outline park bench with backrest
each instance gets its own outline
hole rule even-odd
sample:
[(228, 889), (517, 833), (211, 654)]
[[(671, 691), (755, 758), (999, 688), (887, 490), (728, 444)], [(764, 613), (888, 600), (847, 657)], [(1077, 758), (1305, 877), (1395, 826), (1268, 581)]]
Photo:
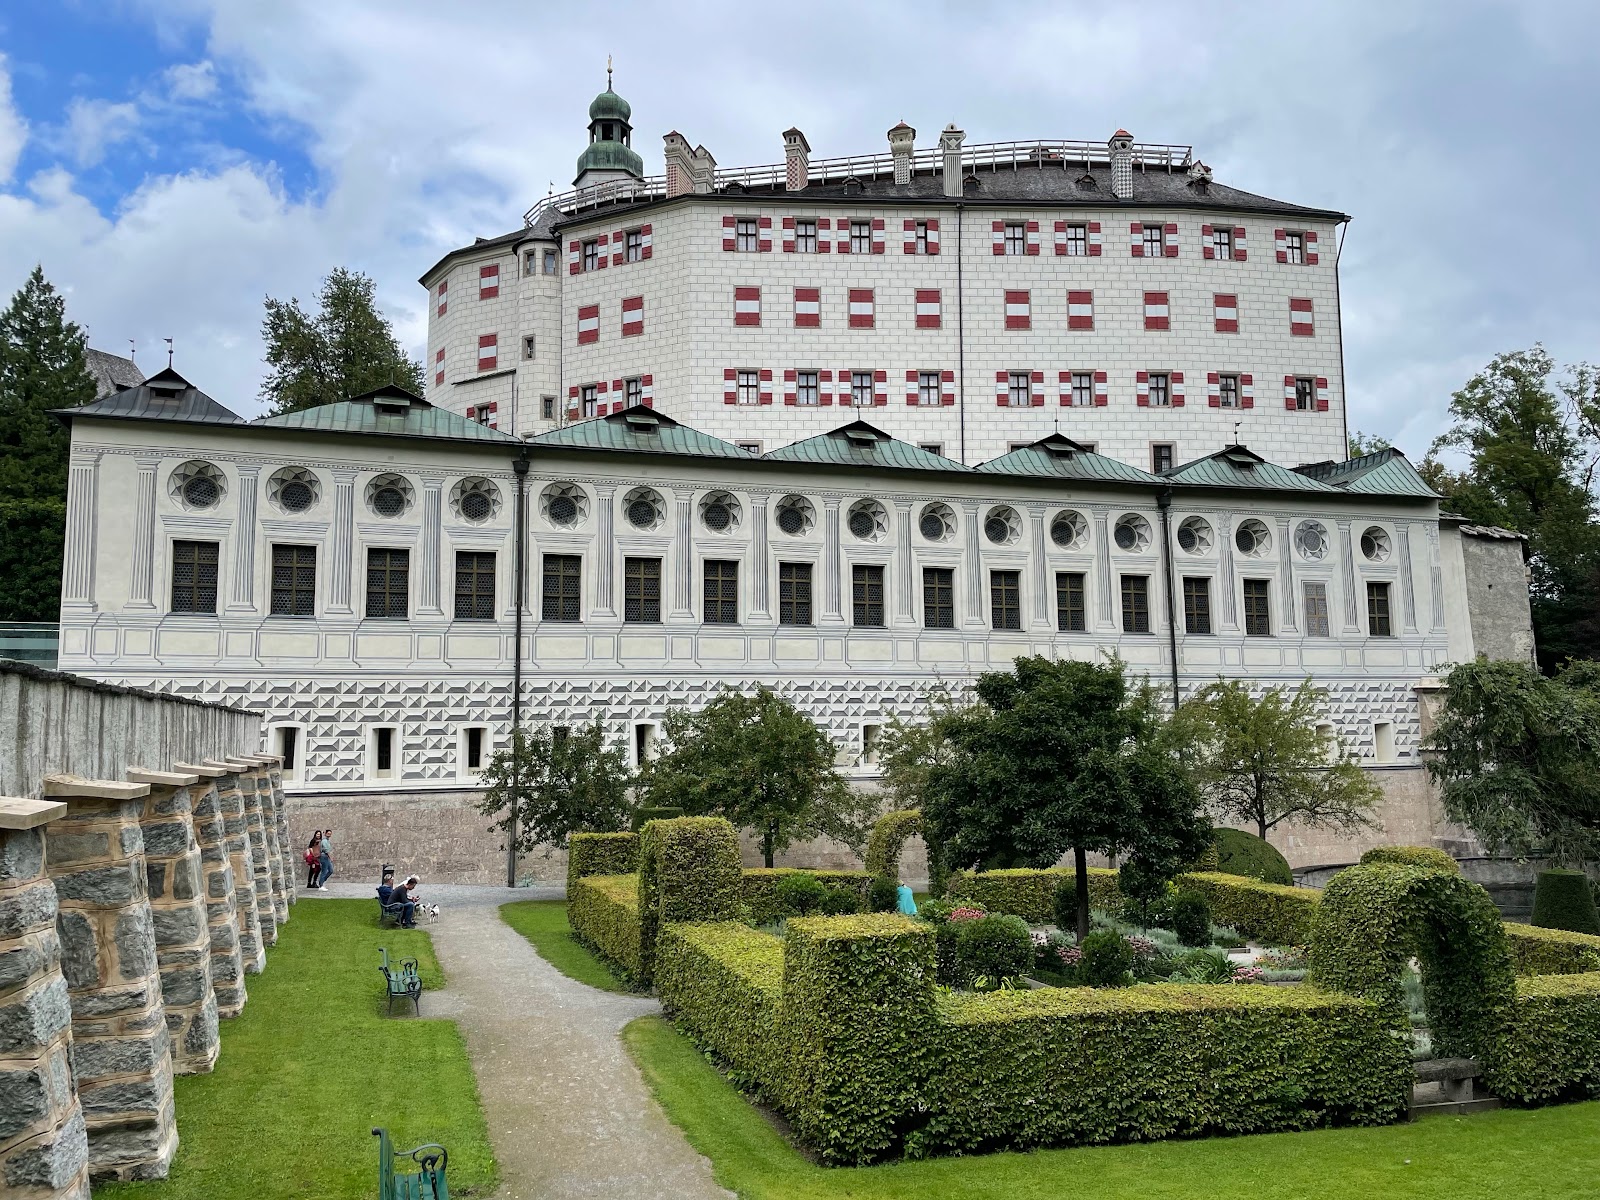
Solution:
[[(448, 1200), (445, 1173), (448, 1155), (446, 1149), (436, 1144), (423, 1145), (411, 1150), (396, 1151), (385, 1128), (373, 1128), (371, 1133), (379, 1138), (380, 1152), (379, 1179), (379, 1200)], [(397, 1160), (413, 1159), (419, 1170), (401, 1173), (396, 1170)]]
[(398, 926), (402, 923), (404, 912), (404, 905), (400, 903), (392, 903), (387, 900), (384, 890), (380, 887), (378, 898), (380, 906), (380, 928), (391, 925)]
[(420, 995), (422, 988), (417, 962), (414, 958), (402, 960), (397, 967), (391, 967), (386, 948), (380, 948), (381, 961), (380, 970), (386, 981), (389, 1014), (392, 1014), (393, 1003), (396, 997), (412, 999), (416, 1015), (420, 1015)]

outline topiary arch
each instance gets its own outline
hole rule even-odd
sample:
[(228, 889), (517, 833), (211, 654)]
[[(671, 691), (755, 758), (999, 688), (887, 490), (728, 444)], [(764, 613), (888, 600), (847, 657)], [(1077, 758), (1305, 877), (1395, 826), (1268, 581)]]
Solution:
[(865, 856), (865, 867), (870, 874), (899, 882), (899, 860), (904, 844), (909, 838), (923, 833), (922, 812), (916, 809), (890, 811), (882, 815), (874, 825), (868, 840)]
[(1310, 979), (1321, 987), (1375, 1000), (1398, 1031), (1407, 1031), (1409, 1024), (1400, 977), (1403, 965), (1414, 955), (1419, 962), (1433, 1043), (1440, 1057), (1466, 1056), (1493, 1059), (1516, 998), (1515, 977), (1500, 915), (1485, 890), (1451, 871), (1373, 862), (1341, 871), (1324, 889), (1311, 940)]

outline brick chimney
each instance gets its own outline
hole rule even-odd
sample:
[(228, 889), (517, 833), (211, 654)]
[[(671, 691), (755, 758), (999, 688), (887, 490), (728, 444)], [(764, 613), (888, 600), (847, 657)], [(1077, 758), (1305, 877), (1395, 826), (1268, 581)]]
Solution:
[(664, 136), (665, 179), (665, 194), (668, 199), (693, 191), (692, 153), (685, 138), (675, 130)]
[(941, 132), (939, 140), (942, 153), (942, 166), (943, 192), (945, 196), (959, 198), (963, 196), (963, 185), (961, 155), (961, 149), (965, 136), (964, 132), (951, 123)]
[(1107, 140), (1111, 165), (1112, 191), (1115, 197), (1122, 200), (1133, 199), (1132, 136), (1125, 130), (1119, 129)]
[(805, 189), (808, 183), (809, 157), (810, 148), (804, 134), (797, 128), (791, 128), (783, 133), (785, 149), (786, 171), (785, 183), (786, 191), (794, 192)]
[(907, 185), (911, 181), (914, 147), (916, 130), (902, 121), (888, 131), (887, 135), (893, 160), (894, 182), (897, 186)]

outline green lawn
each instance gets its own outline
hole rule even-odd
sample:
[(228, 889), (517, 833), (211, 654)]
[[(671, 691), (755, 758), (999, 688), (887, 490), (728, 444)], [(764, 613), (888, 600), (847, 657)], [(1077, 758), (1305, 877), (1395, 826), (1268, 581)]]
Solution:
[(1535, 1196), (1592, 1196), (1600, 1192), (1600, 1102), (1535, 1110), (1505, 1110), (1463, 1118), (1432, 1117), (1407, 1125), (950, 1158), (858, 1169), (825, 1169), (807, 1162), (666, 1020), (647, 1016), (625, 1027), (623, 1038), (663, 1108), (696, 1149), (711, 1158), (718, 1182), (748, 1200), (949, 1200), (1077, 1197), (1081, 1200), (1360, 1200), (1397, 1198), (1439, 1200), (1485, 1200)]
[(249, 1000), (240, 1017), (222, 1023), (222, 1050), (214, 1073), (176, 1080), (176, 1109), (181, 1142), (168, 1181), (96, 1186), (95, 1200), (270, 1200), (300, 1196), (317, 1200), (367, 1200), (376, 1195), (377, 1142), (369, 1129), (387, 1125), (400, 1148), (436, 1140), (449, 1150), (448, 1178), (452, 1196), (487, 1196), (498, 1177), (468, 1055), (457, 1026), (449, 1020), (403, 1017), (386, 1018), (377, 947), (418, 959), (425, 985), (421, 1011), (428, 1013), (430, 991), (444, 982), (426, 931), (378, 930), (372, 901), (317, 899), (296, 904), (262, 975), (247, 977)]
[(568, 977), (598, 989), (618, 993), (628, 993), (633, 991), (610, 970), (608, 966), (575, 938), (568, 923), (566, 902), (561, 900), (508, 902), (500, 908), (502, 919), (532, 944), (541, 957)]

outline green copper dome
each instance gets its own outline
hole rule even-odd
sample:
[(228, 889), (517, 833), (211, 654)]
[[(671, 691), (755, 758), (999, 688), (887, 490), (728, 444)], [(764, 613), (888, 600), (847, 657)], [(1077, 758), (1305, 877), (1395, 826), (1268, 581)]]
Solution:
[(643, 165), (641, 156), (630, 147), (619, 141), (597, 140), (588, 145), (577, 161), (577, 177), (581, 178), (587, 171), (618, 171), (625, 172), (637, 178), (643, 178)]
[(575, 181), (582, 180), (587, 172), (624, 173), (635, 178), (643, 178), (643, 165), (641, 156), (631, 148), (631, 106), (611, 89), (608, 77), (608, 88), (594, 99), (589, 108), (589, 124), (590, 142), (578, 159)]
[(588, 114), (591, 121), (606, 119), (628, 122), (631, 118), (631, 105), (609, 88), (600, 94), (591, 103)]

